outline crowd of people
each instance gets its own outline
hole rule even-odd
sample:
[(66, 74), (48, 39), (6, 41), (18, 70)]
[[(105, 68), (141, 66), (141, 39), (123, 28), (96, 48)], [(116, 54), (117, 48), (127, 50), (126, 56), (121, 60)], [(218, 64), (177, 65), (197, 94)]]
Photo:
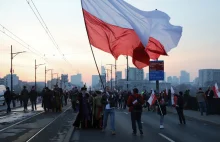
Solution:
[[(91, 92), (86, 90), (88, 89), (84, 86), (81, 90), (75, 89), (71, 94), (72, 105), (75, 112), (79, 112), (73, 124), (74, 127), (79, 128), (87, 129), (88, 128), (95, 128), (102, 129), (102, 131), (105, 131), (107, 124), (109, 115), (110, 117), (110, 124), (111, 130), (113, 135), (115, 135), (115, 109), (125, 109), (129, 106), (129, 111), (131, 115), (131, 120), (132, 124), (133, 134), (136, 135), (137, 133), (136, 123), (137, 123), (139, 132), (142, 136), (143, 133), (141, 119), (143, 108), (147, 108), (149, 110), (157, 111), (160, 116), (160, 128), (163, 129), (164, 116), (166, 115), (166, 106), (168, 106), (168, 95), (165, 94), (165, 92), (161, 92), (157, 97), (157, 101), (151, 106), (149, 105), (148, 100), (152, 92), (148, 93), (147, 92), (139, 93), (139, 89), (135, 88), (131, 91), (133, 92), (127, 91), (111, 91), (107, 88), (106, 91), (95, 91)], [(178, 96), (177, 94), (176, 104), (175, 106), (178, 113), (179, 119), (180, 124), (186, 124), (185, 119), (183, 112), (184, 105), (183, 94), (182, 92), (179, 92)]]
[[(143, 133), (141, 118), (144, 107), (149, 111), (157, 111), (158, 115), (160, 115), (160, 128), (164, 130), (164, 118), (167, 113), (167, 106), (171, 106), (175, 107), (178, 115), (179, 120), (179, 124), (187, 124), (183, 112), (185, 104), (183, 94), (183, 92), (179, 92), (178, 94), (173, 94), (174, 97), (173, 104), (171, 98), (170, 89), (167, 94), (166, 90), (159, 93), (153, 93), (156, 95), (156, 99), (154, 103), (150, 105), (148, 101), (154, 91), (153, 89), (148, 93), (145, 91), (141, 94), (137, 88), (135, 88), (131, 91), (113, 91), (108, 88), (104, 91), (87, 91), (86, 85), (80, 90), (76, 87), (69, 91), (64, 91), (56, 85), (55, 85), (53, 90), (51, 90), (47, 87), (44, 88), (40, 97), (42, 98), (42, 107), (44, 108), (45, 112), (49, 111), (56, 112), (61, 112), (64, 105), (68, 105), (67, 104), (68, 97), (70, 99), (72, 104), (72, 108), (74, 112), (78, 112), (77, 116), (73, 124), (77, 128), (81, 128), (85, 129), (90, 128), (102, 129), (104, 132), (107, 126), (108, 118), (110, 115), (110, 124), (111, 130), (113, 135), (115, 135), (115, 109), (125, 109), (129, 106), (129, 111), (131, 115), (131, 120), (132, 124), (133, 134), (136, 135), (137, 133), (136, 122), (141, 136)], [(27, 110), (28, 101), (30, 100), (32, 107), (32, 111), (37, 110), (36, 104), (37, 100), (38, 94), (33, 86), (29, 92), (25, 85), (20, 94), (20, 99), (23, 104), (25, 113)], [(215, 94), (210, 88), (204, 93), (200, 87), (196, 96), (200, 109), (202, 116), (205, 111), (208, 116), (208, 109), (211, 105), (206, 103), (206, 100), (211, 98)], [(8, 106), (7, 112), (9, 113), (11, 111), (10, 104), (13, 97), (8, 87), (6, 88), (5, 97), (6, 103)]]

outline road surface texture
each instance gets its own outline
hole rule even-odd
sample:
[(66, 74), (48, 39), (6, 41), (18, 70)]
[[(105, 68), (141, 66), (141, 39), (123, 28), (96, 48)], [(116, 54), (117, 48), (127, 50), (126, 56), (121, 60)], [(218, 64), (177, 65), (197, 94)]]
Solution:
[[(71, 137), (70, 142), (127, 142), (219, 142), (220, 140), (220, 131), (219, 133), (220, 127), (217, 125), (204, 123), (195, 119), (191, 119), (187, 118), (187, 125), (179, 125), (177, 115), (170, 113), (165, 116), (165, 121), (164, 123), (165, 129), (159, 129), (159, 116), (154, 112), (144, 112), (142, 117), (142, 121), (144, 133), (143, 137), (137, 134), (137, 136), (133, 136), (132, 133), (130, 117), (130, 113), (117, 110), (115, 115), (116, 135), (112, 136), (108, 127), (104, 133), (99, 130), (75, 130)], [(206, 117), (208, 116), (203, 116)]]
[(38, 107), (38, 111), (34, 112), (30, 111), (28, 113), (24, 113), (22, 109), (17, 109), (10, 114), (5, 116), (1, 116), (0, 121), (0, 142), (52, 142), (56, 142), (63, 141), (65, 138), (70, 128), (72, 128), (72, 123), (74, 118), (76, 114), (74, 113), (73, 112), (69, 104), (68, 105), (64, 107), (62, 112), (57, 113), (53, 112), (47, 112), (45, 113), (42, 108), (40, 109), (41, 106)]

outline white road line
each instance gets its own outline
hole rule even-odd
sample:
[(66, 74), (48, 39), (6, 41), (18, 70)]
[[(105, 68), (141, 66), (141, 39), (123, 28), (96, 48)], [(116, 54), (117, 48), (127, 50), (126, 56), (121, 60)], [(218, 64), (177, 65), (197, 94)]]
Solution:
[(125, 112), (123, 113), (127, 114), (129, 113)]
[(176, 142), (174, 141), (168, 137), (160, 133), (158, 133), (159, 135), (166, 139), (170, 142)]
[(34, 117), (38, 115), (43, 113), (44, 112), (39, 112), (41, 113), (38, 113), (28, 118), (18, 122), (14, 124), (0, 130), (0, 132), (4, 131), (8, 129), (21, 123)]
[(68, 107), (65, 111), (60, 114), (52, 121), (45, 126), (41, 129), (39, 130), (41, 131), (39, 131), (26, 141), (27, 142), (29, 142), (36, 136), (41, 132), (47, 127), (51, 124), (56, 120), (70, 108), (73, 106), (69, 106), (71, 107)]

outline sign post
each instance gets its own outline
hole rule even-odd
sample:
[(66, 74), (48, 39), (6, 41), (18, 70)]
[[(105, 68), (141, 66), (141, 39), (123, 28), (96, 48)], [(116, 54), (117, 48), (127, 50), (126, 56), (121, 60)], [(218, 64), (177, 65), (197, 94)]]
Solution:
[(159, 92), (159, 82), (160, 80), (164, 80), (164, 61), (160, 60), (155, 60), (157, 61), (150, 61), (149, 72), (149, 80), (152, 81), (156, 81), (156, 88), (158, 94)]

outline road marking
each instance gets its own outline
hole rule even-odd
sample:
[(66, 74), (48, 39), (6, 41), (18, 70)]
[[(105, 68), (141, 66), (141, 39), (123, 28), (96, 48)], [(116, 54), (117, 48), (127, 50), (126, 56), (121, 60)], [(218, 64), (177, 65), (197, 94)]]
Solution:
[(18, 122), (7, 127), (0, 130), (0, 132), (1, 132), (8, 129), (21, 123), (34, 117), (38, 115), (43, 113), (44, 111), (41, 112), (36, 114), (28, 118)]
[(39, 131), (26, 141), (27, 142), (29, 142), (36, 136), (41, 132), (47, 127), (51, 124), (56, 120), (69, 109), (73, 106), (69, 106), (71, 107), (68, 107), (65, 111), (60, 114), (52, 121), (45, 126), (41, 129)]
[(160, 133), (158, 133), (159, 135), (171, 142), (176, 142), (174, 141), (168, 137)]
[(129, 113), (125, 112), (123, 113), (127, 114)]

